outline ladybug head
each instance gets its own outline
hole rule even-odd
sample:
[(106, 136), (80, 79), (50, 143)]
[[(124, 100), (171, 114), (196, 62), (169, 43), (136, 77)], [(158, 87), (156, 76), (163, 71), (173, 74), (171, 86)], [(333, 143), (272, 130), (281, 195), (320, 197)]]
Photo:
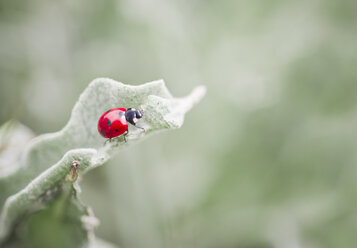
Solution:
[(125, 117), (127, 121), (128, 122), (133, 125), (135, 126), (138, 119), (142, 118), (142, 112), (136, 109), (132, 108), (128, 108), (126, 112), (125, 113)]

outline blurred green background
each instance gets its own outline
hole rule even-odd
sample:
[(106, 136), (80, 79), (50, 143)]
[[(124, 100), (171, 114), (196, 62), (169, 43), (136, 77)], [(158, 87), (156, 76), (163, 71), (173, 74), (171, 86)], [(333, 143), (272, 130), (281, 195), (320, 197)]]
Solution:
[(287, 1), (277, 0), (177, 1), (169, 0), (43, 1), (0, 0), (0, 124), (14, 117), (39, 134), (57, 131), (65, 125), (75, 102), (90, 81), (97, 77), (109, 77), (125, 83), (136, 84), (163, 78), (174, 96), (183, 96), (199, 83), (208, 87), (206, 98), (188, 114), (184, 125), (181, 129), (151, 137), (121, 152), (108, 164), (85, 175), (82, 181), (84, 201), (92, 207), (101, 224), (96, 231), (97, 236), (123, 247), (240, 247), (244, 248), (357, 247), (357, 172), (356, 161), (357, 136), (355, 129), (357, 122), (357, 2), (353, 0), (317, 0)]

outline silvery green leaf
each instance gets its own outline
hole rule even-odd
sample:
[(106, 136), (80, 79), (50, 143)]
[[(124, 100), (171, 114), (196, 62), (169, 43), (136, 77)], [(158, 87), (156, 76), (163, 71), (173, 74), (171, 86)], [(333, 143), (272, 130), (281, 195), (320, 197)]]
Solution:
[(4, 178), (13, 173), (17, 170), (20, 163), (19, 162), (22, 152), (26, 145), (34, 136), (33, 132), (28, 128), (18, 122), (12, 120), (3, 124), (0, 128), (0, 178)]
[[(191, 94), (183, 98), (173, 98), (162, 80), (155, 81), (136, 86), (127, 85), (107, 78), (98, 78), (93, 81), (81, 95), (74, 107), (69, 122), (60, 132), (42, 135), (32, 140), (23, 153), (22, 159), (15, 165), (12, 171), (4, 176), (0, 175), (0, 205), (2, 209), (0, 217), (0, 242), (4, 241), (11, 231), (15, 223), (19, 221), (20, 217), (30, 213), (34, 209), (40, 208), (52, 201), (38, 202), (46, 196), (56, 198), (52, 190), (62, 185), (71, 173), (72, 163), (78, 161), (78, 173), (82, 174), (87, 171), (103, 164), (119, 149), (132, 144), (152, 134), (167, 130), (179, 128), (183, 123), (185, 113), (205, 95), (205, 89), (202, 85), (194, 89)], [(133, 107), (143, 110), (144, 116), (138, 123), (147, 131), (131, 128), (126, 142), (119, 138), (118, 141), (104, 144), (105, 139), (98, 134), (97, 127), (98, 119), (106, 110), (118, 107)]]

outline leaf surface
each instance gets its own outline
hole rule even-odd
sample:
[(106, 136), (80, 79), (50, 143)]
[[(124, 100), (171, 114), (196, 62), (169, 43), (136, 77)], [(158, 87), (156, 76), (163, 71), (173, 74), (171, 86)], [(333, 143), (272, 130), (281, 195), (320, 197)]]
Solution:
[[(107, 78), (98, 78), (91, 82), (79, 98), (72, 111), (70, 119), (65, 127), (59, 132), (42, 135), (32, 140), (23, 153), (22, 157), (17, 164), (13, 164), (14, 169), (9, 173), (4, 173), (5, 169), (0, 167), (0, 204), (1, 208), (0, 223), (0, 242), (4, 241), (12, 231), (14, 224), (18, 222), (21, 216), (26, 216), (39, 206), (46, 206), (50, 201), (42, 202), (39, 200), (46, 196), (52, 197), (53, 189), (63, 184), (70, 173), (73, 161), (79, 161), (78, 173), (82, 174), (87, 171), (103, 164), (118, 150), (144, 138), (149, 135), (166, 130), (179, 128), (183, 123), (185, 113), (205, 95), (205, 89), (202, 85), (194, 89), (191, 94), (183, 98), (175, 98), (170, 94), (162, 80), (155, 81), (136, 86), (127, 85)], [(129, 127), (130, 131), (126, 143), (120, 138), (115, 142), (104, 144), (105, 139), (98, 134), (97, 127), (97, 121), (106, 110), (117, 107), (134, 107), (142, 110), (144, 114), (143, 118), (139, 120), (138, 125), (145, 128), (145, 132), (139, 129)], [(0, 153), (0, 157), (4, 154)]]

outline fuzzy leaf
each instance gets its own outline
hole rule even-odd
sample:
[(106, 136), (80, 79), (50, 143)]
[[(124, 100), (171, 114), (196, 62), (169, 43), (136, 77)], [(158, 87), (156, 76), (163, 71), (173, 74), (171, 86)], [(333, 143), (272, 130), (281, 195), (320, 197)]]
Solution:
[(25, 126), (15, 121), (11, 120), (2, 125), (0, 128), (0, 178), (5, 177), (13, 173), (17, 170), (19, 165), (19, 161), (21, 157), (21, 154), (26, 145), (34, 136), (33, 132)]
[[(14, 164), (14, 169), (11, 174), (5, 174), (0, 170), (0, 205), (2, 209), (0, 219), (0, 243), (9, 235), (15, 223), (37, 205), (44, 195), (52, 195), (52, 190), (62, 184), (70, 173), (73, 160), (79, 162), (78, 173), (82, 174), (87, 171), (103, 164), (112, 156), (114, 152), (147, 136), (165, 130), (179, 128), (183, 123), (185, 113), (205, 95), (205, 88), (201, 86), (197, 87), (191, 94), (184, 98), (173, 98), (162, 80), (147, 83), (137, 86), (126, 85), (107, 78), (94, 79), (81, 95), (73, 109), (70, 120), (60, 132), (42, 135), (34, 139), (27, 147), (22, 158), (18, 164)], [(144, 116), (138, 124), (145, 128), (145, 132), (134, 128), (130, 130), (126, 143), (122, 140), (104, 145), (105, 140), (98, 134), (97, 127), (98, 118), (107, 110), (116, 107), (132, 107), (142, 109)]]

